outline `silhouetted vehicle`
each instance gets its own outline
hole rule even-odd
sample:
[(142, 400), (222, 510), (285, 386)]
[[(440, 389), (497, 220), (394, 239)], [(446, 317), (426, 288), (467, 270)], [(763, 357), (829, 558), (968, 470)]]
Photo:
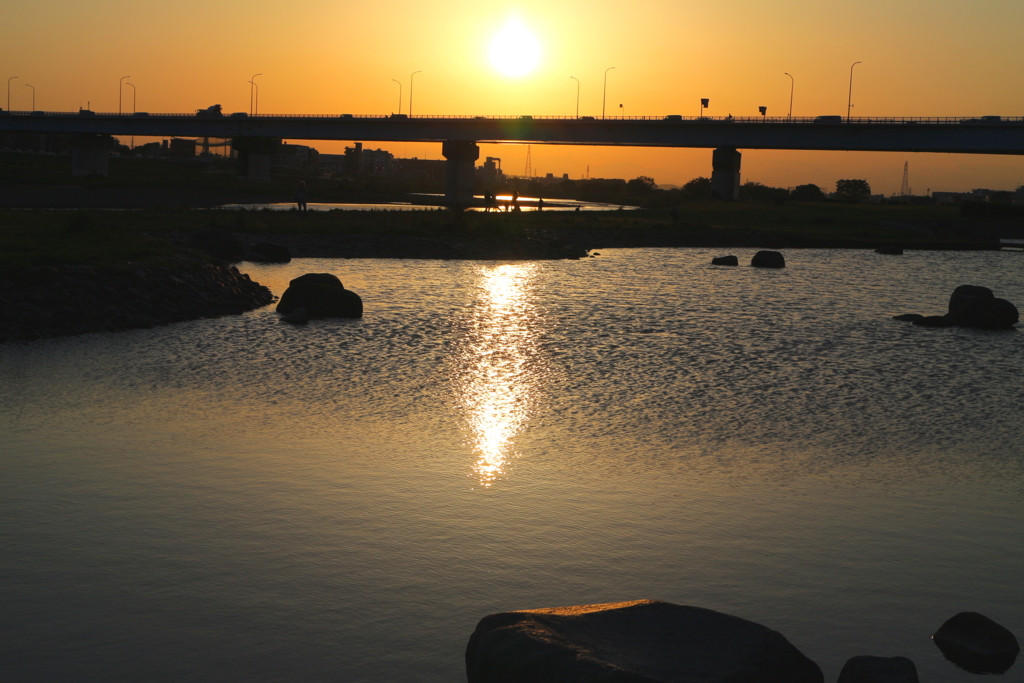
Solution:
[(843, 122), (843, 117), (838, 115), (827, 115), (825, 116), (819, 116), (814, 119), (814, 123), (830, 124), (841, 123)]
[(0, 116), (9, 116), (10, 114), (10, 112), (2, 109), (1, 107), (0, 110)]
[(394, 119), (408, 119), (408, 115), (404, 114), (391, 114), (389, 118)]
[(37, 110), (35, 111), (30, 112), (31, 117), (32, 116), (43, 116), (46, 114), (42, 111)]
[(248, 117), (248, 113), (244, 112), (235, 112), (231, 114), (230, 113), (230, 118), (246, 118)]
[(197, 117), (206, 118), (218, 118), (223, 117), (221, 105), (217, 104), (204, 109), (199, 109), (195, 112)]
[(983, 116), (979, 118), (961, 120), (960, 123), (1001, 123), (1002, 119), (1001, 116)]
[(677, 122), (682, 121), (682, 116), (680, 115), (669, 115), (664, 118), (665, 121), (670, 121)]
[(353, 115), (351, 114), (341, 114), (339, 118), (349, 119), (353, 118)]
[(533, 119), (533, 117), (529, 115), (524, 115), (519, 117), (520, 120), (528, 120), (532, 121)]
[(580, 117), (580, 120), (592, 121), (596, 119), (592, 116), (582, 116), (584, 117)]
[(85, 109), (80, 109), (78, 113), (79, 116), (90, 116), (88, 117), (96, 116), (95, 112), (91, 110)]
[(136, 112), (131, 115), (134, 117), (143, 118), (148, 117), (151, 115), (147, 112)]

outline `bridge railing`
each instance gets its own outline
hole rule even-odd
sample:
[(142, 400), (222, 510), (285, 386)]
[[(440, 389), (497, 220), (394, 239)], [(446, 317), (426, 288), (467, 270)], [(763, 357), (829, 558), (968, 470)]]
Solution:
[(1024, 123), (1024, 116), (1012, 117), (985, 116), (981, 117), (860, 117), (849, 118), (834, 116), (804, 117), (725, 117), (672, 115), (666, 116), (613, 116), (601, 117), (498, 115), (479, 116), (469, 115), (418, 115), (411, 117), (404, 115), (271, 114), (207, 117), (198, 116), (194, 113), (155, 113), (139, 112), (132, 114), (105, 112), (89, 112), (9, 111), (0, 110), (0, 117), (83, 117), (144, 119), (149, 118), (175, 118), (235, 121), (296, 119), (380, 121), (406, 122), (412, 120), (441, 121), (502, 121), (509, 122), (578, 121), (581, 125), (599, 123), (658, 123), (663, 124), (716, 123), (767, 124), (773, 125), (796, 124), (861, 125), (924, 124), (936, 125), (965, 123), (991, 125)]

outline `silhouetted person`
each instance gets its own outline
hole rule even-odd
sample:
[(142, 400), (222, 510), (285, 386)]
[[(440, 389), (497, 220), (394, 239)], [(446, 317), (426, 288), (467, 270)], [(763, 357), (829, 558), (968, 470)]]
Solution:
[(519, 194), (518, 191), (513, 191), (512, 198), (512, 212), (518, 212), (521, 210), (518, 202), (519, 198)]
[(540, 198), (539, 197), (537, 210), (542, 212), (544, 205), (544, 203), (542, 198)]
[(300, 181), (295, 194), (295, 199), (299, 213), (304, 217), (304, 216), (307, 211), (307, 193), (306, 186), (304, 181)]

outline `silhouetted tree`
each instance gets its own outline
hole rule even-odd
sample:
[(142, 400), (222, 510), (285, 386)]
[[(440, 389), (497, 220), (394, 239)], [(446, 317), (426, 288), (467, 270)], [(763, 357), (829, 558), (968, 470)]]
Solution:
[(651, 194), (657, 187), (653, 178), (645, 176), (641, 176), (627, 182), (627, 191), (632, 195), (642, 197)]
[(692, 199), (708, 199), (711, 195), (711, 182), (709, 178), (703, 177), (699, 177), (693, 179), (685, 184), (681, 189), (681, 193), (685, 198)]
[(739, 199), (746, 201), (775, 201), (788, 198), (788, 191), (782, 188), (778, 188), (767, 186), (757, 182), (748, 182), (741, 185)]
[(791, 194), (791, 199), (794, 201), (808, 202), (809, 201), (821, 201), (825, 199), (825, 194), (817, 185), (811, 184), (806, 184), (795, 187)]
[(871, 194), (870, 186), (866, 180), (858, 179), (841, 179), (836, 182), (836, 199), (846, 202), (855, 203), (859, 203), (867, 200)]

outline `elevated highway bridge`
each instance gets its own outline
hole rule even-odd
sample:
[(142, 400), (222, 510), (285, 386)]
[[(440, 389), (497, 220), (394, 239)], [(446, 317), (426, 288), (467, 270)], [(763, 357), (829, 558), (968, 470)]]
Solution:
[(739, 188), (741, 149), (870, 151), (1024, 155), (1024, 117), (893, 117), (847, 118), (832, 115), (812, 118), (618, 117), (444, 116), (263, 115), (251, 116), (244, 113), (221, 115), (200, 110), (198, 114), (59, 112), (0, 112), (0, 131), (73, 134), (74, 173), (106, 172), (108, 135), (232, 138), (245, 172), (251, 179), (269, 179), (269, 159), (274, 146), (282, 139), (441, 143), (443, 156), (448, 160), (446, 199), (451, 204), (465, 203), (471, 198), (474, 164), (479, 156), (478, 143), (517, 143), (604, 146), (714, 148), (712, 185), (722, 198), (735, 198)]

